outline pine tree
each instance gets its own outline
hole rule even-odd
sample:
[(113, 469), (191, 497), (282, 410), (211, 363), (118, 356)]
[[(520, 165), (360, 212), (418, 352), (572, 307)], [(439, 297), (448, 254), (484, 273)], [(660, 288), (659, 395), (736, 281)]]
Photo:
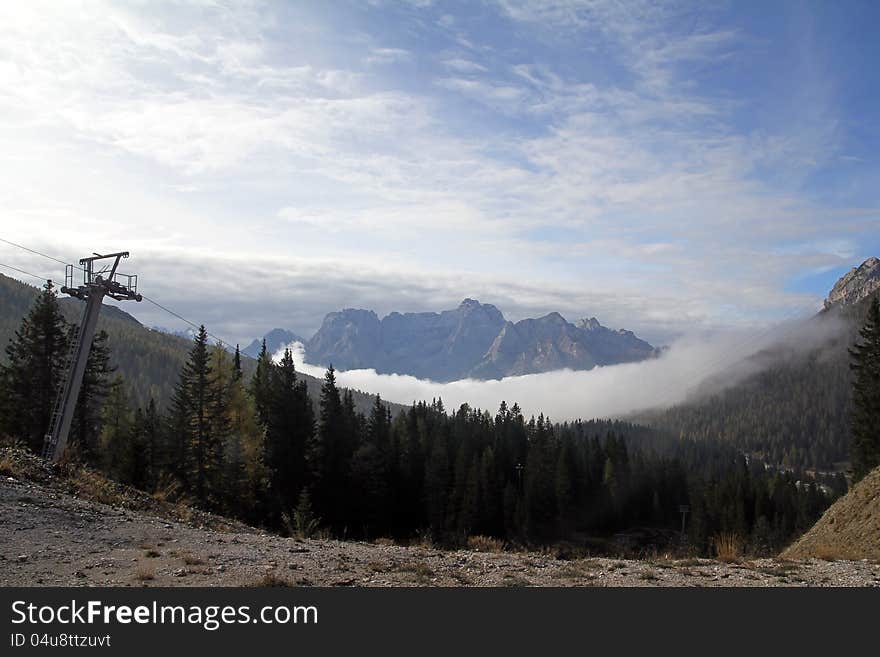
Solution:
[(239, 346), (240, 345), (236, 344), (233, 360), (233, 379), (238, 382), (242, 377), (241, 357), (240, 352)]
[(390, 508), (392, 504), (391, 491), (391, 419), (387, 408), (378, 394), (366, 423), (364, 441), (355, 451), (351, 459), (350, 471), (352, 494), (351, 514), (354, 519), (356, 527), (361, 528), (365, 536), (376, 535), (383, 532), (391, 526)]
[(858, 481), (874, 468), (880, 465), (880, 302), (876, 295), (870, 303), (865, 322), (859, 333), (862, 340), (849, 351), (852, 359), (851, 367), (854, 373), (851, 425), (852, 424), (851, 459), (854, 482)]
[(252, 521), (258, 521), (265, 510), (260, 508), (267, 479), (263, 457), (265, 433), (265, 429), (260, 425), (252, 399), (247, 392), (240, 377), (236, 378), (233, 362), (233, 380), (230, 387), (226, 408), (228, 415), (228, 432), (227, 441), (224, 447), (224, 487), (229, 506), (236, 515)]
[(348, 400), (344, 406), (336, 382), (334, 369), (331, 364), (325, 375), (320, 394), (320, 409), (315, 446), (312, 452), (313, 473), (316, 479), (315, 486), (315, 501), (318, 512), (335, 532), (345, 528), (345, 515), (347, 503), (346, 486), (347, 486), (351, 453), (348, 449), (350, 424)]
[(544, 535), (550, 530), (556, 517), (556, 500), (555, 477), (556, 465), (555, 442), (552, 425), (541, 414), (536, 422), (533, 417), (528, 426), (529, 434), (529, 447), (525, 467), (525, 504), (527, 529), (530, 535), (537, 537)]
[(267, 425), (269, 421), (269, 409), (271, 401), (271, 378), (274, 365), (268, 352), (265, 337), (261, 346), (261, 350), (257, 359), (257, 365), (251, 381), (250, 392), (255, 404), (258, 416), (263, 426)]
[(70, 449), (88, 463), (96, 464), (100, 462), (100, 455), (95, 453), (100, 438), (102, 408), (112, 385), (109, 378), (116, 368), (110, 366), (110, 353), (107, 345), (108, 335), (103, 329), (93, 339), (81, 385), (70, 433)]
[(212, 434), (212, 394), (216, 396), (216, 390), (212, 385), (213, 380), (206, 328), (201, 325), (188, 358), (182, 370), (172, 401), (173, 405), (169, 427), (172, 437), (172, 452), (178, 463), (173, 467), (184, 486), (193, 492), (201, 505), (208, 505), (213, 492), (211, 488), (222, 460), (221, 442)]
[(480, 458), (479, 487), (478, 494), (480, 502), (479, 506), (478, 527), (479, 532), (491, 535), (502, 535), (503, 527), (502, 522), (503, 510), (502, 506), (503, 502), (498, 490), (496, 474), (496, 466), (493, 448), (489, 446), (485, 450)]
[(190, 386), (184, 375), (186, 364), (180, 371), (178, 382), (172, 394), (170, 411), (165, 418), (165, 427), (161, 434), (165, 437), (156, 453), (155, 458), (160, 472), (172, 481), (162, 482), (164, 487), (168, 484), (174, 484), (185, 490), (190, 489), (189, 472), (187, 466), (190, 459), (190, 436), (191, 432), (190, 419)]
[(145, 486), (147, 490), (151, 491), (155, 490), (159, 480), (161, 465), (161, 447), (163, 443), (162, 424), (155, 401), (151, 396), (148, 403), (144, 416), (143, 434), (144, 438), (143, 444), (146, 473), (146, 481)]
[(60, 377), (68, 345), (68, 325), (61, 313), (52, 283), (48, 282), (6, 348), (7, 363), (0, 367), (0, 433), (22, 442), (35, 452), (40, 452), (48, 429), (52, 407), (60, 382)]
[(218, 464), (208, 472), (208, 481), (213, 503), (220, 506), (228, 513), (241, 517), (254, 517), (255, 507), (254, 488), (251, 484), (248, 457), (262, 437), (262, 431), (236, 370), (235, 358), (230, 361), (227, 351), (218, 344), (211, 349), (211, 372), (208, 409), (210, 442), (216, 452), (213, 460)]
[(316, 534), (320, 527), (321, 520), (314, 513), (308, 488), (304, 488), (300, 494), (298, 502), (289, 528), (290, 534), (298, 538), (310, 538)]
[(575, 483), (577, 479), (572, 445), (567, 440), (562, 443), (556, 463), (555, 482), (556, 503), (560, 534), (565, 537), (570, 530), (572, 511), (575, 504)]
[(377, 447), (381, 452), (388, 448), (390, 439), (390, 429), (391, 421), (390, 412), (381, 399), (380, 395), (377, 394), (368, 420), (367, 431), (368, 440)]
[(139, 406), (134, 413), (128, 439), (130, 443), (132, 452), (130, 476), (129, 484), (142, 490), (149, 490), (149, 457), (146, 447), (147, 439), (145, 414)]
[(306, 453), (311, 442), (314, 422), (312, 406), (308, 394), (305, 381), (298, 381), (291, 352), (287, 348), (278, 366), (273, 366), (268, 397), (265, 451), (265, 461), (268, 469), (276, 515), (282, 513), (290, 513), (300, 497), (301, 492), (307, 483), (307, 468)]
[(445, 531), (449, 493), (450, 476), (449, 471), (449, 460), (445, 432), (441, 431), (433, 440), (430, 453), (425, 468), (425, 481), (424, 485), (427, 517), (431, 533), (435, 539), (440, 539)]
[(209, 369), (206, 417), (207, 430), (204, 442), (205, 454), (204, 464), (205, 474), (205, 483), (208, 493), (207, 497), (215, 504), (221, 503), (228, 494), (229, 488), (224, 479), (225, 449), (230, 437), (230, 420), (228, 410), (228, 403), (234, 375), (233, 368), (228, 352), (221, 345), (217, 344), (209, 349)]
[(102, 423), (103, 427), (100, 438), (100, 450), (103, 469), (111, 478), (126, 484), (132, 484), (137, 477), (135, 445), (133, 441), (133, 416), (122, 379), (117, 377), (112, 384), (103, 410)]

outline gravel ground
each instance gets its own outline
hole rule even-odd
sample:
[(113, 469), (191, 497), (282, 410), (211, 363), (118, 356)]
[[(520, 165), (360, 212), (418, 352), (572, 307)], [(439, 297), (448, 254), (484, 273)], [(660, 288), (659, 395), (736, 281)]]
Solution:
[(880, 563), (865, 561), (801, 561), (762, 559), (729, 564), (703, 559), (674, 560), (670, 559), (638, 560), (599, 558), (563, 560), (537, 553), (442, 551), (429, 548), (324, 540), (295, 540), (248, 530), (216, 531), (198, 519), (194, 525), (84, 500), (48, 485), (4, 476), (0, 481), (0, 585), (7, 586), (245, 586), (275, 583), (303, 586), (880, 586)]

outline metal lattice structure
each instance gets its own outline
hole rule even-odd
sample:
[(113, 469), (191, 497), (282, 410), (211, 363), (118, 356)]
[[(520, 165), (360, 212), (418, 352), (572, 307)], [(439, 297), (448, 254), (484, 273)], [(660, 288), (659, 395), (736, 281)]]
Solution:
[[(102, 303), (105, 296), (118, 300), (133, 300), (139, 302), (143, 299), (137, 292), (137, 275), (120, 274), (117, 270), (120, 260), (129, 257), (129, 252), (119, 252), (105, 255), (97, 254), (79, 261), (83, 276), (83, 284), (74, 287), (74, 265), (67, 265), (65, 275), (65, 285), (61, 288), (61, 292), (86, 302), (80, 324), (71, 331), (69, 350), (62, 373), (60, 387), (53, 409), (44, 443), (44, 456), (57, 463), (64, 454), (73, 417)], [(96, 263), (102, 260), (111, 260), (112, 264), (96, 267)]]

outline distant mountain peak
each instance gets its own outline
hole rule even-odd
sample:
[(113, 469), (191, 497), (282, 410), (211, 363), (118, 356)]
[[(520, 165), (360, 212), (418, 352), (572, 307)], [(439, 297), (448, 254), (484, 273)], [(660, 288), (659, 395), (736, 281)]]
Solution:
[(500, 318), (502, 315), (500, 311), (497, 307), (491, 304), (484, 304), (477, 300), (470, 298), (465, 298), (459, 305), (457, 310), (465, 314), (477, 311), (481, 311), (494, 318)]
[(559, 312), (553, 311), (544, 316), (544, 319), (551, 321), (555, 323), (562, 323), (567, 321)]
[(266, 340), (267, 352), (271, 355), (275, 353), (281, 348), (294, 342), (300, 342), (305, 343), (305, 339), (290, 331), (279, 328), (275, 328), (264, 335), (262, 339), (255, 339), (240, 352), (244, 355), (255, 359), (259, 356), (262, 346), (262, 341)]
[(836, 282), (825, 301), (825, 307), (829, 308), (833, 306), (850, 306), (858, 303), (880, 289), (880, 260), (876, 257), (870, 257), (859, 266), (852, 269)]
[(591, 317), (578, 320), (576, 326), (581, 329), (591, 331), (598, 330), (604, 328), (597, 319), (596, 317)]

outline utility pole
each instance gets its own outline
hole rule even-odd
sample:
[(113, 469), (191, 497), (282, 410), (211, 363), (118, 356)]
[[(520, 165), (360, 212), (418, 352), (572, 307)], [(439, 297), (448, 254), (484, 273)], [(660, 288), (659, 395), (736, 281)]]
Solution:
[[(130, 257), (128, 252), (119, 252), (106, 255), (95, 254), (79, 261), (83, 274), (83, 284), (73, 288), (73, 265), (66, 265), (65, 286), (61, 288), (61, 292), (86, 302), (80, 325), (73, 330), (67, 359), (44, 443), (44, 456), (57, 463), (64, 454), (73, 417), (102, 303), (105, 296), (118, 300), (133, 300), (140, 302), (142, 297), (137, 291), (137, 276), (117, 273), (117, 268), (121, 259)], [(96, 271), (95, 262), (106, 259), (112, 261), (112, 265), (106, 265)]]

